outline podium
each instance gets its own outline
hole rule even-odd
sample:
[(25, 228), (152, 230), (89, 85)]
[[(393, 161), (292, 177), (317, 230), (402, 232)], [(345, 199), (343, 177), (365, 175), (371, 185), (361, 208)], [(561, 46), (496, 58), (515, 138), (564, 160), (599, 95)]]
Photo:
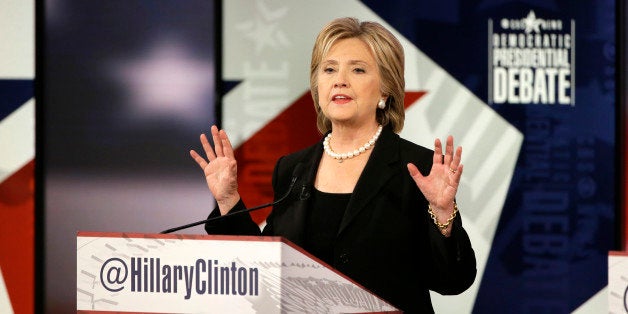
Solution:
[(608, 300), (608, 313), (628, 313), (628, 252), (620, 251), (609, 251), (608, 258), (608, 290), (607, 294)]
[(394, 307), (286, 239), (279, 237), (194, 235), (84, 232), (77, 232), (77, 313), (117, 313), (121, 312), (138, 313), (402, 313)]

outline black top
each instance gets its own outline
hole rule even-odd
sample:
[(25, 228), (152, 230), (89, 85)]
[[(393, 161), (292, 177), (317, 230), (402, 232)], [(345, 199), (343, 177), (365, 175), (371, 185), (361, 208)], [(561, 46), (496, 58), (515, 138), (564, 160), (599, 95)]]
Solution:
[[(462, 217), (467, 210), (474, 212), (473, 208), (460, 207), (460, 212), (454, 220), (450, 237), (443, 237), (427, 211), (429, 203), (408, 173), (407, 162), (413, 162), (424, 176), (429, 174), (434, 158), (434, 151), (402, 139), (386, 126), (377, 141), (352, 193), (331, 244), (333, 260), (330, 266), (405, 313), (434, 313), (431, 301), (430, 290), (443, 295), (460, 294), (473, 284), (476, 274), (476, 259), (470, 240), (462, 224)], [(305, 249), (308, 227), (312, 221), (308, 220), (316, 175), (323, 153), (323, 138), (316, 144), (297, 152), (281, 157), (275, 165), (272, 182), (275, 200), (290, 192), (288, 197), (274, 205), (262, 231), (246, 211), (246, 205), (241, 199), (230, 212), (244, 211), (244, 215), (233, 215), (205, 224), (206, 231), (210, 234), (228, 234), (280, 236)], [(220, 210), (213, 210), (209, 218), (220, 216)]]
[(341, 194), (323, 192), (313, 188), (314, 192), (310, 199), (310, 206), (307, 218), (304, 248), (312, 254), (327, 263), (333, 266), (333, 250), (334, 242), (338, 233), (340, 225), (351, 196), (351, 193), (339, 193)]

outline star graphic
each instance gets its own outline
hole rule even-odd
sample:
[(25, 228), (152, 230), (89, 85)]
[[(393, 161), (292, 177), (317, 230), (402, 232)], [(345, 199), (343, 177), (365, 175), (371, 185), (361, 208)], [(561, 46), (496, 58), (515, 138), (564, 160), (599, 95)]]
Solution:
[(244, 36), (254, 42), (255, 46), (255, 51), (258, 55), (266, 46), (275, 49), (280, 49), (284, 47), (288, 47), (291, 43), (285, 33), (280, 29), (277, 21), (287, 13), (288, 9), (285, 7), (272, 11), (261, 2), (257, 2), (257, 8), (260, 14), (256, 16), (255, 21), (249, 21), (240, 23), (235, 27), (246, 34)]
[(525, 33), (529, 33), (533, 31), (537, 33), (540, 33), (540, 24), (544, 21), (541, 19), (537, 19), (535, 15), (534, 11), (531, 10), (527, 17), (523, 19), (523, 22), (525, 26)]

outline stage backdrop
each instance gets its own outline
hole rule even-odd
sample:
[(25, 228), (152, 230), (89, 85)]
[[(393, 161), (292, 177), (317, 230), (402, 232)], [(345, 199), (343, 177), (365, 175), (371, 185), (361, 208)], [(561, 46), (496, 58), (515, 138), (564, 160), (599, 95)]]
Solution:
[[(429, 147), (435, 137), (456, 136), (465, 148), (465, 175), (459, 199), (464, 220), (478, 254), (479, 277), (475, 285), (462, 296), (434, 298), (438, 313), (491, 313), (504, 308), (511, 312), (605, 313), (606, 252), (613, 247), (615, 175), (613, 157), (616, 152), (614, 81), (615, 1), (560, 1), (533, 0), (523, 1), (364, 1), (226, 1), (224, 5), (224, 124), (237, 143), (248, 204), (269, 200), (269, 175), (276, 156), (317, 141), (307, 82), (308, 63), (315, 32), (332, 17), (349, 15), (382, 22), (398, 34), (407, 50), (407, 124), (402, 136)], [(173, 81), (150, 75), (155, 67), (140, 60), (181, 61), (188, 68), (211, 74), (212, 47), (202, 46), (213, 39), (211, 2), (185, 1), (169, 7), (167, 1), (87, 1), (46, 1), (46, 30), (52, 32), (60, 61), (46, 61), (55, 71), (75, 70), (62, 87), (52, 89), (66, 98), (46, 102), (57, 121), (47, 120), (48, 138), (58, 142), (48, 148), (51, 173), (47, 182), (46, 230), (47, 290), (47, 312), (70, 312), (75, 309), (74, 244), (76, 230), (153, 232), (206, 217), (212, 200), (196, 167), (187, 157), (187, 150), (198, 145), (197, 135), (213, 121), (212, 95), (206, 95), (204, 107), (172, 113), (173, 102), (159, 102), (172, 96)], [(0, 116), (1, 210), (0, 272), (0, 312), (30, 312), (32, 305), (32, 236), (33, 150), (34, 2), (0, 0)], [(182, 38), (177, 30), (155, 37), (148, 34), (178, 22), (198, 31), (200, 35)], [(203, 94), (212, 83), (196, 75), (182, 77), (192, 79), (190, 96)], [(181, 63), (167, 61), (165, 73), (178, 76)], [(21, 247), (7, 247), (7, 236), (23, 238)], [(175, 168), (175, 172), (155, 174), (154, 170)], [(131, 115), (117, 119), (123, 107)], [(157, 135), (153, 127), (167, 129)], [(108, 83), (100, 85), (98, 75)]]
[(35, 110), (34, 87), (35, 65), (35, 16), (34, 1), (10, 0), (0, 0), (0, 224), (0, 313), (34, 313), (34, 294), (35, 290), (34, 269), (35, 217), (34, 213), (35, 131)]
[[(44, 130), (41, 139), (45, 151), (44, 158), (37, 160), (44, 164), (45, 176), (39, 183), (45, 185), (45, 231), (45, 300), (38, 300), (47, 313), (70, 313), (76, 311), (76, 231), (103, 231), (156, 233), (169, 228), (204, 219), (213, 208), (213, 199), (206, 186), (202, 171), (189, 156), (189, 150), (198, 146), (200, 133), (208, 130), (210, 124), (215, 123), (214, 96), (214, 2), (205, 0), (128, 0), (122, 1), (100, 0), (84, 1), (46, 0), (42, 31), (39, 57), (43, 67), (37, 78), (42, 81), (42, 101), (43, 121), (37, 121)], [(200, 225), (182, 232), (196, 234), (205, 233)]]
[[(452, 134), (465, 151), (463, 158), (465, 169), (458, 198), (463, 220), (477, 254), (479, 275), (473, 286), (462, 295), (445, 297), (433, 294), (437, 313), (493, 313), (499, 308), (511, 313), (549, 312), (554, 313), (601, 313), (606, 311), (607, 252), (615, 247), (615, 185), (617, 181), (614, 160), (617, 149), (615, 138), (615, 5), (613, 0), (591, 1), (455, 1), (254, 1), (240, 0), (223, 3), (223, 93), (222, 122), (238, 151), (240, 183), (244, 200), (251, 206), (271, 201), (270, 183), (273, 165), (278, 157), (319, 140), (308, 83), (310, 54), (316, 33), (330, 19), (342, 16), (378, 21), (393, 30), (402, 42), (406, 52), (407, 123), (400, 135), (418, 144), (431, 147), (434, 139)], [(268, 212), (257, 212), (254, 217), (261, 225)]]

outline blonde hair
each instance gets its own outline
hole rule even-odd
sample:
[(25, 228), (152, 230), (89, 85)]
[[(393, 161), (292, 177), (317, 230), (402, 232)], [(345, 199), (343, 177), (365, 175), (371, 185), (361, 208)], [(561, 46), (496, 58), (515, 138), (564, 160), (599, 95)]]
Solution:
[(331, 129), (331, 121), (323, 113), (319, 105), (318, 85), (317, 81), (320, 63), (335, 43), (341, 39), (356, 38), (360, 39), (370, 47), (378, 66), (381, 77), (381, 92), (388, 96), (386, 102), (386, 108), (382, 110), (378, 108), (376, 114), (376, 120), (383, 126), (389, 126), (395, 133), (399, 133), (403, 128), (405, 116), (404, 100), (405, 92), (404, 65), (404, 51), (398, 39), (379, 23), (367, 21), (361, 22), (357, 18), (347, 17), (332, 19), (319, 33), (313, 47), (310, 70), (310, 87), (317, 116), (317, 128), (323, 135)]

